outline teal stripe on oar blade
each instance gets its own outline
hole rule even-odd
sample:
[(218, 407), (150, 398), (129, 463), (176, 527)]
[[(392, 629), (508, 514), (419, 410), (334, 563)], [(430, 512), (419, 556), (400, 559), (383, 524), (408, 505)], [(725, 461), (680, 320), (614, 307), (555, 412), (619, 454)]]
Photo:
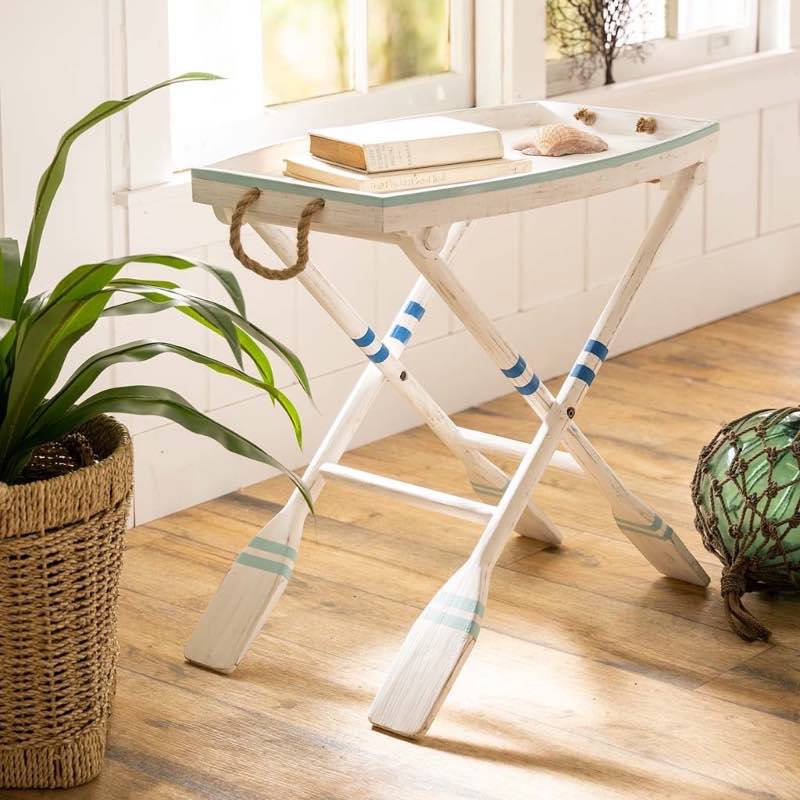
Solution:
[(492, 497), (501, 497), (505, 491), (505, 487), (501, 488), (473, 482), (472, 485), (476, 493), (486, 495)]
[(423, 613), (422, 617), (429, 622), (446, 626), (476, 638), (480, 630), (480, 624), (474, 620), (460, 617), (456, 615), (444, 613), (432, 608), (428, 608)]
[(634, 522), (617, 517), (615, 519), (619, 527), (632, 532), (644, 534), (652, 537), (666, 540), (671, 538), (674, 533), (671, 527), (667, 525), (662, 533), (658, 533), (664, 522), (657, 514), (654, 521), (649, 525)]
[(485, 606), (478, 600), (468, 597), (445, 592), (441, 592), (435, 597), (434, 601), (437, 605), (441, 605), (445, 607), (456, 608), (471, 613), (475, 613), (482, 617), (485, 611)]
[(237, 557), (237, 562), (246, 566), (258, 569), (280, 575), (288, 580), (291, 576), (292, 572), (292, 568), (286, 564), (257, 556), (247, 553), (242, 553)]
[(288, 557), (294, 561), (297, 559), (297, 551), (293, 548), (286, 544), (279, 543), (262, 537), (255, 537), (250, 542), (248, 546), (252, 548), (269, 552)]

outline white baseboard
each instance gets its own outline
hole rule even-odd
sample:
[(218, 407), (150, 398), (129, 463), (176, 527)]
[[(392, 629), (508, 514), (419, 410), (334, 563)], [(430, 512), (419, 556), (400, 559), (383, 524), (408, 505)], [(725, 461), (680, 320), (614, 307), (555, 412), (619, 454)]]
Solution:
[[(646, 280), (612, 350), (612, 356), (754, 306), (800, 291), (800, 228), (791, 228), (706, 254), (701, 257), (653, 271)], [(135, 519), (140, 524), (274, 475), (267, 467), (227, 453), (217, 445), (171, 424), (135, 435), (136, 475)], [(284, 417), (264, 398), (253, 398), (212, 412), (213, 417), (252, 438), (287, 465), (296, 468), (307, 463), (360, 372), (360, 367), (341, 370), (312, 381), (317, 412), (294, 386), (288, 390), (300, 410), (304, 425), (304, 450), (299, 451)], [(565, 297), (497, 321), (502, 332), (517, 346), (543, 379), (567, 372), (611, 290), (610, 285)], [(509, 383), (479, 350), (464, 331), (410, 347), (403, 360), (449, 413), (507, 394)], [(387, 386), (354, 442), (354, 447), (401, 431), (420, 423), (413, 411)], [(520, 414), (528, 413), (521, 403)]]

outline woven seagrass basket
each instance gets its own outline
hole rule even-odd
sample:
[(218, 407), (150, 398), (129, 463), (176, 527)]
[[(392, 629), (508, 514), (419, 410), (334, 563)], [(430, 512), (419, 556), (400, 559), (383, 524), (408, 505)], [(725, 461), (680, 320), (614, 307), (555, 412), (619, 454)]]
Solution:
[(0, 788), (63, 788), (84, 783), (99, 774), (104, 756), (108, 720), (114, 691), (117, 652), (116, 619), (119, 575), (133, 479), (131, 442), (125, 427), (102, 415), (83, 425), (79, 432), (94, 452), (94, 463), (50, 479), (10, 486), (0, 483)]

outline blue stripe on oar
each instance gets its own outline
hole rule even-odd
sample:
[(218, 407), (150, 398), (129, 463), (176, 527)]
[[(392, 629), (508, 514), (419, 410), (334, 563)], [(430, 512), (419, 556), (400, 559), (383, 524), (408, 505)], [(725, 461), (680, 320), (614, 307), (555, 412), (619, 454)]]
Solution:
[(608, 349), (602, 342), (593, 339), (589, 339), (584, 347), (584, 351), (592, 354), (598, 357), (602, 361), (604, 361), (608, 353)]
[(540, 380), (538, 376), (534, 374), (529, 382), (523, 386), (515, 387), (518, 393), (525, 395), (530, 395), (536, 392), (540, 384)]
[(516, 363), (511, 367), (507, 369), (502, 369), (501, 372), (507, 377), (513, 379), (522, 375), (526, 368), (526, 363), (520, 354)]
[(390, 335), (393, 338), (397, 340), (402, 343), (406, 343), (411, 337), (411, 331), (407, 328), (403, 326), (399, 325), (395, 325)]
[(437, 624), (443, 625), (466, 634), (474, 638), (476, 638), (480, 630), (480, 624), (473, 620), (467, 619), (454, 615), (439, 612), (435, 609), (428, 608), (423, 612), (422, 617), (428, 621)]
[(418, 320), (422, 318), (425, 313), (425, 308), (420, 304), (414, 301), (409, 301), (404, 312), (414, 317)]
[(288, 580), (291, 577), (292, 569), (289, 565), (264, 558), (247, 553), (241, 553), (235, 561), (249, 567), (257, 568), (258, 569), (280, 575)]
[(570, 373), (571, 376), (583, 381), (588, 385), (591, 385), (595, 377), (594, 371), (586, 365), (580, 364), (574, 367)]
[(358, 346), (363, 348), (370, 345), (375, 339), (375, 333), (371, 328), (367, 328), (367, 330), (363, 336), (359, 338), (352, 339), (353, 342)]
[(279, 543), (260, 537), (254, 537), (247, 546), (260, 550), (273, 553), (291, 558), (293, 561), (297, 559), (297, 551), (288, 545)]
[(384, 361), (389, 355), (389, 351), (385, 345), (381, 344), (380, 349), (376, 353), (372, 355), (368, 355), (368, 358), (375, 363), (380, 363)]

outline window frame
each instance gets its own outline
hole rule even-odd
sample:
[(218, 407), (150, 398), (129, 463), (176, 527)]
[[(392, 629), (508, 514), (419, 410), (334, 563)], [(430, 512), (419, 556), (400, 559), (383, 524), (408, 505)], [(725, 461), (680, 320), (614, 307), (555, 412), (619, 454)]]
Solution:
[[(355, 70), (356, 82), (353, 90), (264, 107), (262, 94), (251, 91), (250, 110), (238, 118), (221, 120), (218, 124), (203, 126), (202, 136), (172, 136), (172, 168), (177, 171), (199, 163), (210, 163), (263, 146), (264, 142), (277, 141), (304, 134), (309, 128), (364, 122), (389, 117), (441, 112), (474, 105), (474, 0), (450, 0), (450, 70), (444, 73), (410, 78), (375, 87), (368, 86), (365, 13), (354, 15), (353, 26), (361, 34), (354, 43), (354, 56), (359, 62)], [(260, 3), (250, 0), (242, 25), (260, 26)], [(367, 0), (362, 0), (353, 7), (365, 9)], [(244, 76), (233, 75), (234, 81)]]
[[(545, 0), (475, 0), (470, 36), (474, 41), (474, 60), (471, 46), (462, 50), (470, 59), (470, 80), (474, 76), (474, 104), (483, 107), (544, 98), (546, 91)], [(124, 217), (127, 208), (136, 205), (135, 194), (146, 206), (161, 198), (176, 212), (186, 213), (178, 198), (184, 198), (185, 175), (176, 175), (171, 154), (171, 93), (159, 91), (129, 109), (119, 119), (110, 140), (113, 165), (112, 190), (115, 195), (115, 215)], [(170, 72), (168, 15), (165, 0), (108, 0), (108, 19), (110, 66), (110, 92), (115, 96), (123, 96), (161, 81)], [(777, 53), (800, 49), (800, 0), (759, 0), (759, 50)], [(214, 135), (230, 154), (244, 153), (281, 137), (274, 127), (254, 130), (252, 139), (235, 146), (225, 142), (225, 130), (214, 130)], [(616, 104), (620, 93), (636, 92), (635, 82), (625, 87), (622, 81), (614, 87), (600, 87), (575, 97), (592, 96), (592, 102)], [(406, 109), (388, 102), (368, 115), (372, 118), (398, 116)], [(122, 226), (115, 233), (115, 246), (124, 251), (127, 234)], [(321, 103), (342, 101), (342, 96), (320, 99)], [(193, 165), (211, 163), (210, 159), (197, 158)], [(751, 57), (756, 61), (772, 54), (760, 53)], [(241, 140), (241, 129), (230, 132)], [(473, 105), (470, 97), (459, 105)], [(683, 87), (686, 73), (677, 79)], [(259, 0), (236, 0), (238, 4)], [(613, 95), (604, 100), (608, 89)], [(660, 75), (659, 83), (669, 76)]]
[[(723, 26), (694, 33), (681, 35), (678, 30), (679, 8), (680, 4), (691, 0), (665, 0), (666, 10), (666, 37), (650, 41), (651, 51), (644, 63), (638, 63), (622, 58), (615, 63), (615, 77), (617, 82), (636, 80), (753, 54), (758, 51), (759, 18), (759, 0), (749, 0), (748, 21), (744, 26)], [(571, 76), (569, 59), (547, 60), (546, 67), (547, 96), (551, 97), (587, 89), (592, 89), (603, 85), (603, 77), (599, 72), (587, 83), (583, 83), (575, 76)]]

